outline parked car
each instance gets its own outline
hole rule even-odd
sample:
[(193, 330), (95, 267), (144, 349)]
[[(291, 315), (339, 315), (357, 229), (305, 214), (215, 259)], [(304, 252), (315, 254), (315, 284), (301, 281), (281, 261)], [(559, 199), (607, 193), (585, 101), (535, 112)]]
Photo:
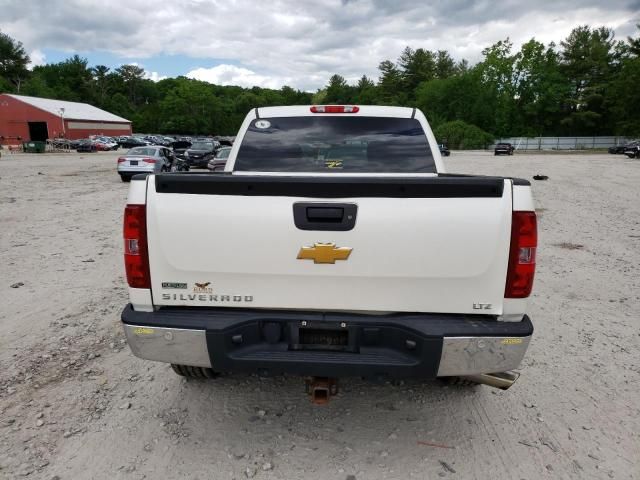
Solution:
[(191, 169), (186, 159), (178, 157), (174, 155), (173, 161), (171, 165), (170, 170), (172, 172), (187, 172)]
[(221, 146), (232, 146), (234, 141), (235, 137), (225, 136), (226, 137), (220, 137), (218, 136), (213, 139), (219, 142)]
[(177, 140), (179, 141), (174, 141), (171, 145), (172, 148), (175, 155), (180, 158), (184, 158), (185, 151), (191, 147), (192, 146), (192, 142), (191, 141), (183, 140)]
[(117, 163), (117, 171), (123, 182), (127, 182), (131, 180), (132, 176), (139, 173), (156, 173), (170, 171), (175, 158), (173, 153), (169, 148), (161, 146), (146, 146), (142, 147), (136, 147), (130, 150), (124, 155), (118, 158)]
[(624, 154), (628, 156), (630, 158), (640, 158), (640, 143), (635, 143), (629, 145), (625, 147)]
[(109, 150), (117, 150), (119, 147), (119, 145), (115, 139), (111, 137), (101, 136), (100, 137), (96, 137), (94, 140), (98, 141), (102, 143), (106, 146), (107, 146)]
[(69, 148), (72, 150), (76, 150), (80, 145), (83, 141), (83, 139), (75, 139), (69, 141)]
[(208, 161), (207, 167), (210, 171), (215, 172), (219, 172), (224, 171), (225, 166), (231, 150), (231, 147), (222, 147), (216, 152), (215, 157)]
[(509, 143), (504, 143), (503, 142), (496, 144), (496, 145), (494, 149), (494, 155), (506, 154), (507, 155), (513, 155), (514, 149), (513, 145)]
[(121, 137), (119, 143), (119, 145), (123, 148), (131, 148), (150, 145), (149, 144), (149, 142), (143, 140), (136, 137)]
[(89, 139), (81, 139), (83, 140), (79, 140), (76, 147), (76, 151), (80, 153), (89, 152), (95, 152), (97, 151), (97, 147), (93, 140)]
[(620, 154), (624, 153), (624, 148), (625, 150), (626, 145), (617, 145), (608, 148), (608, 153), (613, 154)]
[[(53, 149), (71, 149), (71, 140), (64, 138), (53, 138), (55, 139), (48, 140), (47, 143), (51, 145)], [(1, 150), (1, 146), (0, 144), (0, 148)]]
[(100, 141), (94, 140), (92, 140), (93, 143), (96, 148), (97, 151), (107, 151), (111, 150), (111, 149), (110, 145), (108, 145)]
[(447, 147), (447, 146), (443, 144), (439, 144), (438, 146), (441, 154), (443, 156), (450, 156), (450, 151)]
[(106, 138), (99, 137), (92, 140), (98, 151), (106, 151), (117, 150), (119, 147), (119, 145), (111, 140)]
[(210, 141), (199, 142), (193, 143), (191, 147), (184, 152), (184, 156), (192, 168), (196, 167), (203, 168), (207, 167), (208, 161), (213, 158), (219, 146), (218, 142)]
[(165, 137), (157, 135), (150, 135), (143, 138), (147, 141), (152, 145), (169, 146), (171, 142), (166, 139)]
[(639, 144), (640, 144), (640, 142), (636, 141), (632, 141), (627, 143), (623, 145), (618, 145), (611, 147), (609, 147), (608, 152), (611, 154), (623, 154), (628, 148), (630, 149)]

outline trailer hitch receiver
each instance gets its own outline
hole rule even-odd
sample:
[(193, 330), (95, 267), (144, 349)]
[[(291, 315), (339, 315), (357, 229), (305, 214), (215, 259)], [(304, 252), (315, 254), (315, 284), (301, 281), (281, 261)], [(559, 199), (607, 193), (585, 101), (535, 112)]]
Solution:
[(337, 379), (325, 377), (311, 377), (306, 380), (306, 391), (311, 397), (312, 403), (319, 405), (327, 405), (331, 397), (337, 395), (338, 391), (338, 384)]

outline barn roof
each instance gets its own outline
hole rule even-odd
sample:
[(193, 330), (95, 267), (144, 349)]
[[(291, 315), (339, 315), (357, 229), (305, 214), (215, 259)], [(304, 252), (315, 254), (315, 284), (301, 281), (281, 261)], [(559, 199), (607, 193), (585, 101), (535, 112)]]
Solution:
[(5, 94), (8, 96), (37, 108), (58, 116), (61, 116), (61, 109), (64, 108), (64, 119), (99, 121), (108, 122), (123, 122), (132, 123), (128, 120), (88, 104), (75, 102), (10, 94)]

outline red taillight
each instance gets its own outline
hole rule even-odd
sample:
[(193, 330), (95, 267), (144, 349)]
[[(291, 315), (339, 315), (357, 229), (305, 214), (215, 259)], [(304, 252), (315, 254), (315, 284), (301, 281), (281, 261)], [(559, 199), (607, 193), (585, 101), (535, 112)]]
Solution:
[(152, 158), (144, 158), (141, 160), (145, 163), (151, 164), (155, 164), (156, 162), (156, 160)]
[(531, 292), (534, 278), (536, 258), (537, 236), (537, 224), (535, 212), (527, 211), (514, 211), (512, 215), (511, 242), (509, 257), (509, 261), (505, 291), (505, 298), (524, 298), (529, 296)]
[(354, 105), (318, 105), (310, 107), (310, 111), (313, 113), (356, 113), (359, 111), (359, 107)]
[(126, 158), (119, 157), (117, 160), (118, 163), (122, 163), (126, 161)]
[(127, 205), (124, 214), (124, 226), (123, 230), (124, 244), (124, 256), (127, 281), (130, 287), (135, 288), (149, 289), (151, 287), (147, 246), (146, 223), (146, 205)]

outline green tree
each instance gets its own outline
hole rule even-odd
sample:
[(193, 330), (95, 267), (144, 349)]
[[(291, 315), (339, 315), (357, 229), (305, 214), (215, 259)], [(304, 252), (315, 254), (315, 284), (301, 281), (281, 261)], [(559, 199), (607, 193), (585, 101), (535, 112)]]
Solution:
[(300, 105), (309, 104), (311, 101), (311, 94), (299, 90), (295, 90), (288, 86), (284, 86), (280, 89), (280, 93), (283, 99), (283, 103), (286, 105)]
[(374, 82), (365, 75), (363, 75), (358, 81), (355, 89), (356, 91), (353, 99), (353, 103), (366, 105), (375, 104), (377, 103), (377, 88)]
[(250, 92), (242, 92), (235, 100), (235, 107), (238, 111), (247, 113), (253, 108), (260, 105), (261, 101), (258, 95), (254, 93)]
[(440, 79), (444, 79), (456, 74), (456, 66), (455, 62), (448, 52), (444, 50), (438, 50), (435, 57), (435, 76)]
[[(629, 48), (631, 53), (636, 56), (640, 56), (640, 36), (637, 38), (633, 38), (629, 36), (627, 40), (629, 44)], [(640, 31), (640, 23), (635, 25)]]
[(20, 93), (25, 95), (38, 97), (51, 98), (55, 98), (56, 94), (47, 84), (43, 77), (37, 72), (33, 72), (31, 76), (24, 83)]
[(482, 71), (478, 66), (462, 74), (444, 79), (437, 79), (427, 82), (423, 82), (416, 91), (416, 104), (427, 116), (434, 126), (453, 120), (462, 120), (468, 123), (474, 124), (488, 131), (492, 131), (496, 124), (495, 99), (495, 92), (485, 86), (482, 80)]
[(485, 97), (493, 109), (493, 116), (485, 118), (478, 124), (500, 136), (505, 136), (511, 134), (515, 113), (515, 101), (514, 68), (515, 56), (511, 54), (512, 44), (508, 38), (485, 48), (482, 53), (485, 59), (474, 68), (480, 72), (482, 88), (486, 91)]
[(614, 133), (620, 135), (640, 137), (640, 88), (638, 87), (640, 80), (640, 57), (632, 57), (624, 60), (620, 71), (612, 81), (609, 87), (610, 99), (607, 106), (610, 108), (614, 122)]
[(420, 83), (435, 78), (436, 74), (436, 64), (433, 53), (427, 50), (420, 48), (414, 50), (407, 46), (402, 53), (398, 61), (398, 65), (401, 73), (405, 88), (407, 93), (412, 97), (415, 90)]
[[(158, 114), (162, 121), (158, 128), (163, 132), (184, 132), (192, 134), (203, 134), (210, 135), (216, 133), (226, 133), (225, 128), (223, 104), (220, 98), (215, 95), (212, 85), (201, 81), (180, 77), (174, 86), (158, 103)], [(259, 97), (255, 96), (250, 108), (256, 107), (255, 103), (259, 102)], [(253, 95), (250, 91), (245, 95)]]
[(403, 88), (403, 78), (400, 71), (393, 62), (386, 60), (379, 63), (380, 76), (378, 82), (378, 90), (379, 94), (378, 98), (380, 103), (386, 105), (401, 105), (406, 102), (407, 96)]
[(8, 80), (1, 76), (0, 77), (0, 92), (12, 92), (14, 87), (12, 83)]
[(324, 89), (318, 89), (312, 96), (311, 103), (316, 104), (323, 104), (327, 103), (326, 101), (327, 95), (326, 88), (322, 88)]
[(85, 102), (91, 103), (95, 101), (93, 82), (91, 71), (88, 66), (88, 59), (75, 55), (59, 63), (37, 66), (33, 68), (33, 75), (38, 75), (55, 98), (72, 101)]
[(561, 44), (561, 70), (572, 86), (572, 90), (566, 99), (567, 103), (568, 114), (562, 119), (562, 125), (566, 128), (566, 132), (572, 134), (580, 133), (590, 135), (611, 133), (607, 127), (609, 123), (605, 103), (605, 94), (608, 80), (614, 72), (619, 60), (613, 30), (603, 27), (593, 29), (585, 25), (573, 29), (569, 36)]
[(455, 73), (458, 74), (463, 74), (467, 72), (470, 68), (469, 63), (466, 59), (463, 59), (457, 63), (455, 67)]
[(123, 65), (116, 70), (116, 72), (121, 78), (128, 91), (128, 98), (131, 103), (135, 104), (139, 104), (140, 99), (139, 96), (139, 89), (144, 77), (145, 72), (144, 69), (136, 65), (128, 64), (130, 65)]
[[(607, 92), (607, 108), (610, 109), (611, 115), (614, 120), (614, 134), (630, 136), (640, 136), (640, 102), (640, 68), (640, 37), (636, 38), (628, 37), (628, 55), (621, 60), (620, 67), (609, 84)], [(637, 28), (640, 29), (640, 23)]]
[[(105, 109), (115, 114), (124, 118), (130, 119), (135, 111), (130, 104), (128, 100), (127, 96), (120, 92), (118, 92), (110, 96), (109, 96), (105, 103)], [(138, 131), (142, 131), (136, 123), (135, 128)]]
[(92, 74), (94, 83), (97, 93), (99, 103), (103, 104), (108, 91), (109, 81), (108, 75), (110, 68), (106, 66), (102, 65), (97, 65), (90, 70)]
[(22, 84), (28, 76), (28, 66), (30, 59), (26, 53), (21, 42), (15, 40), (8, 35), (0, 32), (0, 77), (4, 78), (6, 82), (9, 82), (15, 89), (18, 94), (20, 90)]
[(350, 103), (352, 94), (352, 89), (341, 75), (335, 74), (329, 79), (329, 82), (326, 88), (326, 93), (325, 102), (332, 104), (345, 104)]
[(546, 133), (553, 134), (559, 123), (561, 111), (559, 107), (568, 93), (570, 86), (559, 70), (559, 55), (554, 49), (555, 45), (551, 44), (548, 48), (538, 41), (532, 39), (521, 46), (521, 51), (515, 55), (513, 77), (515, 92), (515, 108), (512, 134), (531, 136), (540, 136)]

